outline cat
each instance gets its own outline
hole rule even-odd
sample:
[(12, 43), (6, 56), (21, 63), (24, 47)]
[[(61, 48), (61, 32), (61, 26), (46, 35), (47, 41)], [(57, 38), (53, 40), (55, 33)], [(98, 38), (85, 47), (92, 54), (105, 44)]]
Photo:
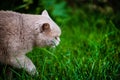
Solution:
[(9, 65), (14, 67), (17, 68), (21, 69), (22, 68), (31, 75), (34, 75), (38, 73), (35, 66), (32, 62), (25, 54), (30, 51), (31, 51), (33, 47), (37, 46), (38, 47), (44, 47), (48, 46), (50, 47), (54, 47), (58, 45), (60, 41), (61, 30), (59, 26), (51, 19), (47, 11), (45, 10), (44, 10), (41, 15), (37, 15), (29, 14), (20, 13), (12, 11), (0, 11), (0, 61), (1, 63)]

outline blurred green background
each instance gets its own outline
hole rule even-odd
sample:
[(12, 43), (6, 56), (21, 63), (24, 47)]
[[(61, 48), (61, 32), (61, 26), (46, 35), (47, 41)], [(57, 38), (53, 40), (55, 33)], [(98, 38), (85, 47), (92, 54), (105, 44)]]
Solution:
[(74, 18), (76, 23), (77, 20), (79, 22), (82, 18), (75, 18), (78, 17), (84, 17), (83, 19), (85, 20), (85, 15), (90, 15), (95, 13), (99, 13), (105, 15), (107, 19), (112, 19), (115, 25), (119, 28), (120, 24), (119, 25), (119, 20), (120, 16), (119, 18), (120, 9), (119, 11), (120, 7), (120, 1), (116, 0), (117, 1), (109, 0), (73, 0), (75, 1), (71, 0), (2, 0), (0, 3), (0, 9), (3, 10), (11, 10), (19, 12), (25, 13), (40, 14), (44, 9), (48, 10), (48, 11), (51, 15), (52, 17), (56, 18), (56, 20), (61, 22), (64, 18), (64, 23), (66, 23), (70, 21)]
[[(46, 9), (52, 18), (60, 27), (62, 31), (61, 40), (61, 42), (59, 46), (54, 49), (48, 48), (36, 48), (31, 51), (28, 55), (32, 60), (35, 64), (39, 73), (39, 76), (33, 77), (32, 77), (23, 72), (25, 71), (19, 72), (15, 71), (11, 69), (15, 75), (14, 76), (12, 80), (17, 80), (15, 79), (24, 80), (119, 80), (120, 78), (120, 14), (120, 1), (116, 0), (4, 0), (0, 1), (0, 9), (3, 10), (11, 10), (23, 13), (37, 14), (41, 14), (41, 12), (45, 9)], [(6, 79), (6, 75), (3, 70), (3, 77), (0, 77), (0, 79)]]

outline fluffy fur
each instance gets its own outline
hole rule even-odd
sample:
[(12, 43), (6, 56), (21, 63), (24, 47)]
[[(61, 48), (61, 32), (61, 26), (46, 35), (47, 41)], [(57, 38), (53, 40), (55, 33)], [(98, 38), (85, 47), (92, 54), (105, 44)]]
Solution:
[(33, 50), (31, 49), (35, 46), (43, 47), (47, 46), (51, 46), (54, 47), (58, 45), (60, 40), (59, 37), (61, 33), (61, 31), (57, 24), (50, 18), (46, 10), (44, 10), (41, 15), (35, 15), (27, 14), (23, 14), (11, 11), (0, 11), (0, 62), (6, 64), (10, 65), (17, 68), (24, 68), (29, 74), (34, 75), (37, 73), (36, 68), (30, 59), (26, 56), (25, 55), (28, 51)]

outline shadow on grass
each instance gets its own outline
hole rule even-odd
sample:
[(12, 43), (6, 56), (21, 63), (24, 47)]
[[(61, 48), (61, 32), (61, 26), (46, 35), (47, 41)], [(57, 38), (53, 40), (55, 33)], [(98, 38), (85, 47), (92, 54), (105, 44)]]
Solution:
[(0, 80), (27, 80), (25, 79), (29, 80), (29, 79), (34, 77), (29, 75), (28, 75), (26, 71), (22, 69), (18, 69), (14, 68), (13, 67), (8, 65), (0, 64)]

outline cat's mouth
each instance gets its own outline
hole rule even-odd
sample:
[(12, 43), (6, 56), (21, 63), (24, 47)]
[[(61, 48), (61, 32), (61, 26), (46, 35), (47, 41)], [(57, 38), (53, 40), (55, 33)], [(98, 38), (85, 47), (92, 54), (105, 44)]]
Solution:
[(54, 47), (58, 46), (57, 42), (53, 41), (52, 42), (52, 46), (50, 47), (56, 48)]
[(55, 40), (50, 41), (52, 42), (51, 48), (52, 46), (53, 48), (57, 46), (58, 46), (60, 41), (54, 39)]

